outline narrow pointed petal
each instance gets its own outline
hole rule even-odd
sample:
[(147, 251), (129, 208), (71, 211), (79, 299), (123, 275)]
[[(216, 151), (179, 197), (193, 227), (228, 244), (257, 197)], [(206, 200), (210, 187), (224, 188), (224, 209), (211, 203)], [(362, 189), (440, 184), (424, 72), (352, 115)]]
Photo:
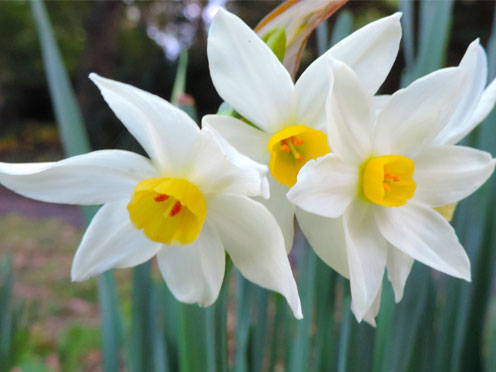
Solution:
[(296, 216), (301, 229), (310, 244), (316, 253), (325, 263), (344, 277), (349, 279), (350, 276), (349, 271), (348, 259), (343, 225), (341, 217), (336, 219), (323, 217), (310, 213), (296, 207)]
[(469, 258), (457, 238), (454, 229), (442, 216), (431, 208), (413, 202), (397, 208), (376, 208), (376, 220), (382, 235), (395, 247), (415, 259), (437, 270), (452, 276), (469, 281), (471, 277)]
[(379, 115), (377, 119), (375, 134), (375, 144), (377, 152), (381, 155), (392, 154), (397, 154), (409, 157), (413, 156), (423, 144), (430, 144), (447, 123), (456, 110), (463, 94), (467, 88), (467, 81), (464, 71), (459, 68), (446, 68), (432, 73), (415, 81), (406, 88), (400, 90), (393, 94), (391, 98)]
[(293, 312), (294, 316), (298, 319), (302, 318), (301, 305), (296, 285), (285, 249), (283, 236), (275, 219), (263, 205), (248, 198), (229, 195), (224, 195), (211, 198), (208, 202), (208, 217), (215, 227), (224, 245), (234, 264), (247, 279), (260, 286), (280, 293), (286, 298)]
[(239, 151), (256, 161), (263, 164), (268, 164), (270, 158), (270, 154), (267, 148), (270, 139), (270, 135), (262, 131), (257, 129), (246, 123), (238, 119), (229, 116), (221, 115), (208, 115), (202, 118), (202, 127), (210, 127), (214, 129), (233, 146)]
[(225, 252), (222, 243), (215, 230), (206, 222), (202, 231), (196, 241), (191, 244), (184, 246), (164, 246), (158, 254), (158, 264), (160, 271), (170, 290), (179, 301), (187, 303), (197, 303), (201, 306), (210, 306), (217, 298), (223, 281), (225, 270)]
[(434, 143), (437, 144), (454, 144), (459, 141), (473, 129), (472, 124), (472, 118), (481, 98), (486, 84), (487, 76), (487, 58), (484, 50), (477, 39), (470, 44), (459, 66), (464, 71), (469, 82), (458, 107), (446, 126), (436, 137)]
[(358, 168), (345, 164), (336, 156), (332, 154), (328, 154), (317, 159), (307, 162), (300, 171), (297, 178), (297, 182), (289, 191), (287, 195), (289, 200), (297, 206), (309, 212), (325, 217), (333, 218), (340, 217), (348, 206), (357, 195), (358, 179), (359, 179)]
[(157, 176), (157, 172), (148, 159), (140, 155), (131, 152), (118, 150), (103, 150), (81, 155), (50, 163), (28, 163), (22, 164), (0, 163), (0, 183), (6, 187), (26, 197), (46, 202), (85, 205), (96, 205), (124, 199), (129, 200), (135, 186), (144, 179)]
[(132, 225), (126, 207), (128, 202), (113, 202), (104, 205), (97, 213), (90, 224), (75, 255), (72, 266), (71, 275), (73, 281), (82, 281), (113, 268), (124, 268), (136, 266), (149, 260), (158, 252), (162, 245), (147, 239), (143, 233)]
[(195, 146), (195, 154), (193, 155), (192, 164), (188, 172), (188, 180), (198, 186), (203, 193), (207, 195), (222, 193), (229, 193), (239, 195), (269, 197), (269, 188), (266, 176), (268, 169), (267, 167), (256, 162), (239, 152), (226, 141), (212, 128), (203, 128)]
[(286, 195), (289, 189), (287, 186), (281, 184), (273, 178), (273, 176), (269, 174), (268, 179), (270, 187), (270, 198), (266, 199), (256, 198), (256, 200), (263, 204), (276, 219), (283, 234), (285, 243), (286, 251), (289, 254), (293, 246), (294, 238), (294, 225), (295, 209), (293, 204), (289, 202)]
[(415, 165), (414, 179), (417, 185), (414, 196), (415, 200), (433, 207), (437, 207), (460, 201), (474, 192), (490, 177), (494, 170), (495, 161), (489, 153), (463, 146), (424, 146), (422, 150), (414, 159)]
[(356, 74), (346, 65), (336, 60), (331, 60), (328, 72), (330, 75), (330, 91), (327, 99), (326, 110), (328, 129), (328, 141), (332, 152), (340, 157), (356, 164), (360, 164), (371, 155), (372, 148), (372, 144), (371, 140), (375, 115), (371, 95), (367, 92)]
[(129, 85), (101, 77), (93, 73), (89, 77), (99, 88), (105, 100), (117, 116), (148, 154), (154, 163), (158, 165), (162, 171), (170, 176), (182, 177), (183, 169), (189, 164), (192, 147), (200, 130), (196, 124), (186, 113), (159, 97)]
[(374, 220), (373, 208), (372, 204), (356, 200), (350, 206), (345, 213), (343, 217), (344, 234), (346, 239), (352, 299), (352, 310), (359, 323), (367, 313), (373, 304), (382, 285), (382, 280), (386, 263), (386, 259), (387, 251), (386, 242), (380, 233)]
[(309, 126), (316, 127), (324, 120), (324, 108), (326, 96), (328, 90), (327, 69), (327, 60), (331, 57), (343, 62), (351, 68), (358, 76), (360, 81), (364, 84), (365, 88), (371, 95), (375, 94), (386, 78), (397, 56), (401, 35), (400, 12), (391, 16), (380, 19), (365, 26), (344, 39), (316, 60), (306, 69), (298, 80), (295, 87), (297, 111), (296, 113), (297, 121)]
[(371, 307), (368, 312), (364, 315), (363, 320), (365, 321), (373, 327), (375, 328), (376, 327), (376, 323), (375, 319), (377, 316), (380, 310), (381, 301), (382, 289), (382, 285)]
[[(486, 118), (490, 114), (494, 107), (496, 103), (496, 79), (494, 79), (488, 86), (484, 91), (471, 119), (471, 123), (467, 127), (466, 132), (468, 133)], [(462, 138), (467, 134), (461, 134)]]
[(388, 245), (387, 262), (387, 266), (388, 278), (391, 283), (394, 292), (395, 298), (396, 303), (400, 302), (402, 298), (404, 293), (404, 289), (406, 282), (414, 262), (414, 259), (400, 250), (389, 244)]
[(291, 105), (294, 88), (292, 80), (288, 72), (269, 48), (243, 21), (236, 16), (220, 8), (213, 20), (209, 30), (207, 50), (211, 77), (214, 85), (219, 95), (243, 116), (265, 131), (276, 132), (291, 114), (288, 109)]

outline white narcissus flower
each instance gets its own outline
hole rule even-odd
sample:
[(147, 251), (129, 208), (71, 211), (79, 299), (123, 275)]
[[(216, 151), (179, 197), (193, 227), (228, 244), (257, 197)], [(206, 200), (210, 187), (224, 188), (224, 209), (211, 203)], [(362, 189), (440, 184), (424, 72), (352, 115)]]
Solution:
[(434, 208), (459, 201), (477, 190), (494, 171), (495, 162), (489, 153), (466, 147), (438, 144), (437, 139), (464, 102), (465, 92), (472, 87), (463, 67), (443, 69), (419, 79), (393, 95), (377, 116), (374, 110), (372, 97), (357, 75), (347, 65), (332, 59), (330, 71), (333, 82), (326, 106), (331, 153), (307, 163), (300, 171), (296, 185), (289, 191), (288, 198), (303, 210), (298, 217), (303, 231), (318, 255), (330, 266), (350, 280), (353, 311), (358, 321), (364, 319), (372, 324), (378, 311), (383, 274), (386, 267), (394, 289), (396, 301), (401, 299), (405, 282), (414, 259), (444, 273), (470, 281), (471, 276), (469, 260), (452, 227)]
[(22, 195), (47, 202), (88, 205), (103, 204), (88, 228), (76, 253), (71, 272), (73, 281), (81, 281), (112, 268), (121, 268), (135, 266), (157, 256), (159, 268), (168, 286), (179, 301), (207, 306), (216, 300), (223, 281), (225, 268), (225, 250), (229, 254), (234, 264), (247, 279), (261, 286), (278, 292), (285, 296), (296, 318), (302, 318), (300, 300), (285, 249), (283, 236), (275, 219), (263, 205), (248, 197), (267, 195), (266, 168), (245, 157), (232, 148), (226, 148), (221, 138), (207, 129), (201, 131), (188, 115), (159, 97), (133, 87), (92, 74), (90, 77), (100, 89), (103, 96), (116, 115), (144, 148), (151, 160), (135, 153), (118, 150), (98, 151), (52, 163), (18, 164), (0, 163), (0, 183)]
[(386, 78), (396, 58), (401, 37), (400, 17), (398, 13), (369, 24), (341, 41), (308, 67), (295, 84), (288, 72), (265, 43), (238, 17), (220, 8), (210, 27), (207, 47), (211, 77), (218, 94), (245, 119), (253, 123), (256, 127), (234, 117), (219, 115), (209, 115), (203, 118), (203, 126), (213, 128), (242, 153), (263, 164), (268, 164), (271, 172), (269, 179), (271, 194), (269, 200), (264, 202), (277, 219), (283, 231), (287, 250), (292, 248), (294, 228), (294, 206), (286, 199), (286, 193), (296, 181), (297, 173), (306, 162), (329, 152), (325, 123), (325, 100), (328, 94), (327, 59), (331, 56), (347, 63), (360, 77), (370, 95), (374, 94)]

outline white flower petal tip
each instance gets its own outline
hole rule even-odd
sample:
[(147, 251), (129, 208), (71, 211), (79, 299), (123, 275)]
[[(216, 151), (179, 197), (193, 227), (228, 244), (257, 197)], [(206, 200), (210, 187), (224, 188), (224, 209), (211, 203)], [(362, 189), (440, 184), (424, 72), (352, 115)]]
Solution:
[(286, 299), (296, 318), (302, 318), (301, 304), (296, 284), (287, 255), (283, 235), (273, 215), (260, 203), (249, 198), (230, 195), (223, 195), (211, 198), (208, 207), (209, 218), (217, 231), (227, 252), (231, 258), (233, 263), (245, 278), (262, 287), (282, 294)]
[(192, 149), (200, 131), (197, 125), (186, 113), (160, 97), (130, 85), (102, 77), (96, 74), (91, 74), (90, 79), (96, 84), (104, 99), (117, 117), (139, 143), (162, 172), (174, 177), (184, 177), (184, 170), (189, 167), (193, 154)]
[(18, 164), (0, 163), (0, 183), (19, 194), (34, 199), (46, 202), (57, 203), (87, 205), (97, 205), (124, 199), (129, 197), (135, 185), (143, 178), (155, 177), (157, 173), (150, 161), (146, 158), (138, 154), (120, 150), (102, 150), (76, 156), (52, 163), (30, 163)]
[(279, 130), (282, 124), (286, 122), (292, 113), (287, 108), (291, 106), (294, 90), (294, 84), (289, 73), (275, 55), (259, 36), (237, 16), (225, 10), (220, 10), (213, 19), (208, 33), (207, 50), (211, 79), (220, 96), (245, 118), (256, 124), (260, 128), (268, 132), (275, 132)]
[(147, 239), (142, 231), (136, 229), (130, 221), (126, 207), (128, 203), (127, 200), (105, 204), (97, 213), (91, 222), (84, 235), (72, 263), (71, 276), (71, 281), (82, 281), (100, 274), (110, 269), (117, 268), (126, 268), (136, 266), (151, 259), (159, 251), (161, 244), (153, 242)]
[(214, 228), (207, 222), (197, 240), (191, 244), (183, 246), (164, 246), (157, 255), (159, 269), (168, 287), (178, 300), (185, 303), (195, 303), (202, 307), (207, 307), (213, 304), (218, 296), (223, 282), (225, 270), (225, 251), (219, 236)]

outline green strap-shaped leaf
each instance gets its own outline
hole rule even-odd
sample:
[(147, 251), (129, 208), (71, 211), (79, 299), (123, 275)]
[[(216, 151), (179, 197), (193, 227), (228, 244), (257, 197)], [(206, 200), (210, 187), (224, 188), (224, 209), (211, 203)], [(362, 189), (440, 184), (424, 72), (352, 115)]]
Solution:
[[(65, 153), (68, 157), (89, 152), (90, 147), (80, 111), (55, 39), (45, 7), (42, 0), (31, 0), (32, 10), (38, 31), (48, 84), (55, 114)], [(99, 293), (102, 322), (102, 335), (104, 343), (104, 356), (103, 360), (105, 372), (118, 372), (120, 368), (120, 356), (121, 334), (120, 314), (114, 280), (112, 272), (106, 272), (99, 279)], [(94, 209), (85, 208), (84, 213), (88, 223), (92, 217)]]

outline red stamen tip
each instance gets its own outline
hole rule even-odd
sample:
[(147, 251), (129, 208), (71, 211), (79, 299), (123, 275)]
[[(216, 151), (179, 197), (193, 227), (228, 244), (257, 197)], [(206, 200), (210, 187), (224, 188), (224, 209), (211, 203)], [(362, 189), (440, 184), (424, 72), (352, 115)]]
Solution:
[(182, 209), (182, 205), (178, 200), (173, 207), (170, 213), (170, 217), (173, 217), (179, 213)]
[(281, 144), (281, 151), (287, 153), (291, 152), (290, 151), (290, 147), (286, 144), (285, 143)]
[(161, 202), (166, 201), (169, 197), (169, 195), (163, 194), (159, 194), (153, 199), (157, 202)]

